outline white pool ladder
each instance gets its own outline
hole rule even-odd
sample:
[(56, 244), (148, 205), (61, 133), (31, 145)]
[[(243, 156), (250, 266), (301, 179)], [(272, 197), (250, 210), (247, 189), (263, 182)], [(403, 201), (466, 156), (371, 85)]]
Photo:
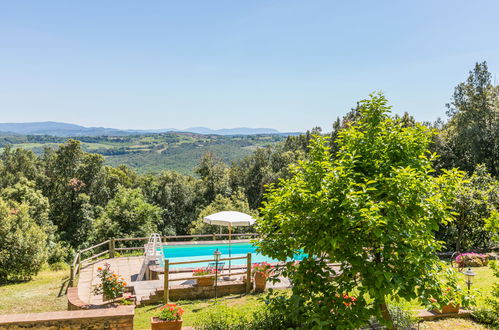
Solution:
[(144, 260), (136, 281), (142, 281), (148, 269), (149, 264), (153, 261), (163, 257), (163, 253), (161, 236), (157, 233), (153, 233), (149, 238), (148, 243), (144, 247)]

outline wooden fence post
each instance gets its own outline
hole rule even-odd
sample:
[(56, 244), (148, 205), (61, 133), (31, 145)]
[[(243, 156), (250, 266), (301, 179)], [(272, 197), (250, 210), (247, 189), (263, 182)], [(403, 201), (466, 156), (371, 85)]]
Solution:
[(169, 303), (169, 261), (168, 259), (164, 259), (164, 299), (163, 299), (165, 304), (168, 303)]
[(115, 256), (115, 239), (113, 238), (112, 237), (109, 241), (109, 258), (114, 258)]
[(251, 290), (251, 257), (252, 259), (251, 253), (247, 253), (247, 268), (246, 289), (246, 293), (249, 293)]
[(68, 287), (73, 287), (74, 285), (74, 267), (72, 264), (70, 267), (70, 274)]

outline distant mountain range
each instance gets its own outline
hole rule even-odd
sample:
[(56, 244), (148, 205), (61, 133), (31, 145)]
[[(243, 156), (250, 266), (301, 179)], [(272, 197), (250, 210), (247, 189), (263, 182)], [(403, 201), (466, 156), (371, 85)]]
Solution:
[(174, 132), (187, 132), (208, 135), (248, 135), (265, 134), (288, 135), (294, 135), (298, 134), (297, 132), (287, 133), (283, 133), (271, 128), (248, 128), (244, 127), (240, 128), (220, 129), (216, 130), (204, 127), (193, 127), (185, 129), (177, 129), (173, 128), (154, 130), (137, 130), (133, 129), (127, 130), (99, 127), (86, 127), (74, 124), (46, 121), (48, 122), (14, 123), (0, 123), (0, 133), (7, 134), (34, 135), (47, 135), (64, 137), (77, 136), (112, 136), (135, 135), (155, 133)]

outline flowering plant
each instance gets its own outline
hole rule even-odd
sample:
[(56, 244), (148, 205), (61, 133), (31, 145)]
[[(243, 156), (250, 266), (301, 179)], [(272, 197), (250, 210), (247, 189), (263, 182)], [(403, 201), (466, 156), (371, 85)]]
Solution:
[(469, 253), (462, 253), (458, 255), (457, 256), (455, 260), (458, 265), (459, 268), (470, 267), (475, 267), (486, 266), (488, 262), (487, 255), (471, 252), (467, 252)]
[(201, 276), (206, 275), (215, 274), (215, 270), (214, 268), (202, 267), (201, 268), (195, 269), (193, 272), (193, 276)]
[(355, 303), (357, 300), (357, 298), (350, 296), (346, 294), (344, 294), (343, 297), (343, 305), (344, 305), (349, 308), (351, 308), (352, 305), (355, 305)]
[(253, 273), (262, 273), (268, 276), (271, 270), (271, 265), (267, 262), (262, 262), (260, 263), (254, 263), (252, 269)]
[(176, 305), (177, 304), (166, 304), (160, 308), (160, 312), (157, 316), (159, 319), (167, 321), (171, 321), (180, 320), (182, 315), (183, 315), (184, 311), (181, 307)]
[(123, 277), (120, 277), (112, 271), (110, 269), (110, 264), (106, 263), (103, 267), (98, 267), (97, 272), (98, 272), (97, 276), (101, 279), (101, 283), (96, 286), (93, 291), (96, 294), (102, 294), (109, 299), (115, 299), (123, 295), (125, 286), (127, 285)]

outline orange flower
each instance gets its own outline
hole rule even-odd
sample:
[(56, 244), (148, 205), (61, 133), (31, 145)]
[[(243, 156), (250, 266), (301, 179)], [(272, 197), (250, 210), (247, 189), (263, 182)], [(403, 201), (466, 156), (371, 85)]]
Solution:
[(102, 271), (102, 267), (98, 267), (97, 269), (98, 271)]

